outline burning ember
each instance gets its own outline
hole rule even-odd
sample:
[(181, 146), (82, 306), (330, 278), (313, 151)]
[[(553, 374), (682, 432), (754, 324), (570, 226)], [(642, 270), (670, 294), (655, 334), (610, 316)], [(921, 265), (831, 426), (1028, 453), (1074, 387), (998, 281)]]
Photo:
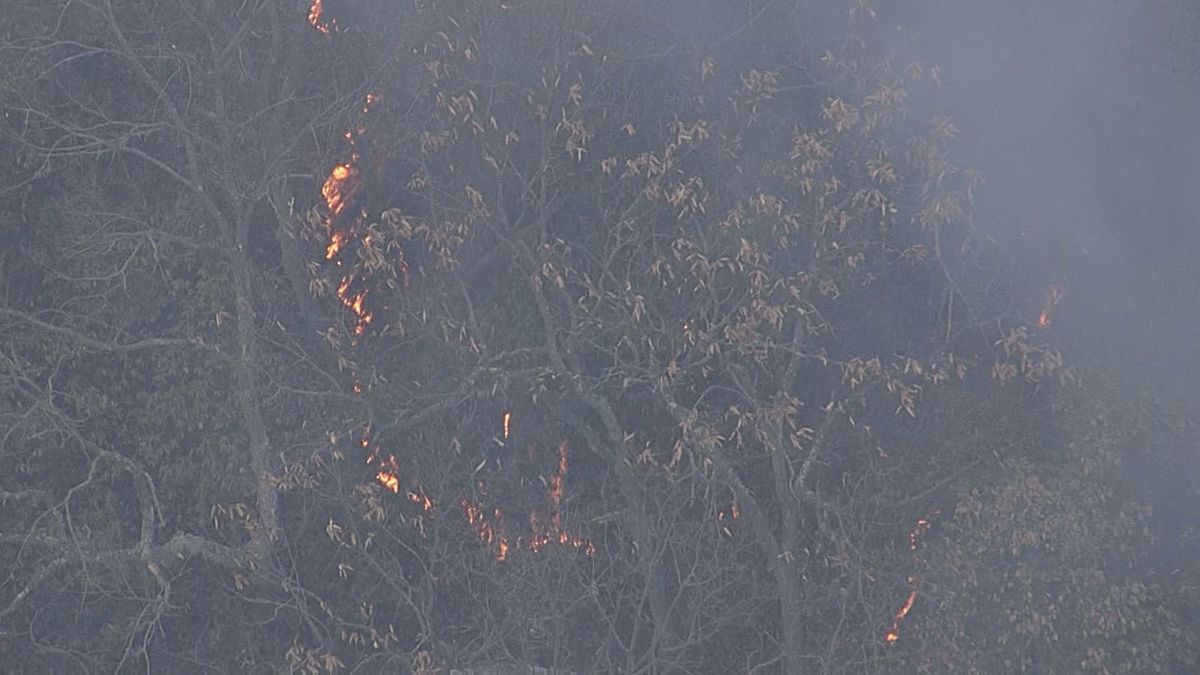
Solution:
[(400, 475), (399, 462), (393, 453), (385, 453), (380, 445), (372, 439), (369, 426), (363, 432), (358, 444), (367, 454), (365, 463), (374, 469), (373, 477), (374, 481), (392, 493), (397, 495), (404, 491), (409, 501), (417, 506), (422, 511), (428, 513), (435, 511), (436, 504), (414, 480), (407, 481), (410, 487), (406, 491)]
[[(909, 586), (909, 592), (904, 602), (894, 615), (891, 627), (885, 634), (885, 642), (890, 645), (895, 643), (899, 640), (901, 623), (910, 613), (917, 598), (920, 581), (918, 577), (911, 575), (906, 578)], [(941, 512), (936, 509), (927, 517), (920, 517), (910, 531), (908, 536), (910, 552), (916, 552), (921, 538), (928, 530), (933, 519)]]
[(377, 482), (397, 495), (400, 490), (399, 468), (397, 460), (393, 454), (388, 454), (385, 458), (379, 445), (371, 440), (369, 426), (365, 431), (360, 443), (361, 447), (369, 451), (365, 462), (369, 465), (379, 466), (375, 478)]
[(917, 548), (920, 538), (930, 527), (930, 519), (923, 517), (918, 519), (916, 524), (909, 534), (910, 550), (915, 551)]
[[(366, 133), (366, 125), (358, 122), (343, 134), (348, 147), (343, 158), (331, 167), (320, 189), (324, 210), (322, 221), (326, 234), (323, 258), (341, 272), (335, 291), (338, 302), (355, 316), (353, 346), (376, 317), (368, 307), (370, 273), (346, 254), (348, 249), (360, 254), (373, 251), (373, 230), (366, 226), (368, 215), (362, 205), (365, 182), (361, 166), (360, 142)], [(597, 550), (591, 541), (569, 533), (563, 528), (561, 510), (569, 467), (568, 444), (564, 440), (559, 446), (556, 470), (542, 479), (546, 481), (548, 509), (536, 509), (528, 515), (529, 533), (512, 537), (504, 513), (499, 507), (487, 508), (483, 501), (487, 493), (484, 481), (477, 482), (478, 497), (462, 497), (458, 501), (470, 529), (498, 561), (506, 561), (514, 550), (524, 549), (535, 553), (552, 544), (571, 547), (593, 556)], [(358, 444), (366, 453), (365, 463), (372, 469), (374, 481), (393, 494), (403, 494), (423, 512), (432, 512), (437, 505), (414, 480), (402, 483), (397, 456), (386, 452), (371, 438), (371, 428), (366, 427)], [(319, 32), (327, 36), (337, 30), (336, 21), (326, 15), (323, 0), (311, 0), (306, 21)], [(512, 431), (512, 412), (502, 412), (502, 439), (508, 442)], [(366, 94), (361, 113), (366, 116), (381, 97), (374, 92)], [(359, 373), (354, 372), (353, 392), (360, 396), (365, 388)], [(401, 251), (397, 266), (407, 285), (407, 268)], [(738, 517), (735, 503), (732, 518)]]
[(569, 445), (563, 440), (558, 448), (558, 464), (555, 471), (548, 478), (547, 501), (551, 504), (549, 509), (532, 511), (529, 515), (529, 534), (512, 537), (507, 526), (504, 511), (499, 508), (486, 509), (482, 500), (486, 495), (486, 484), (481, 479), (477, 484), (480, 494), (479, 498), (462, 497), (458, 503), (472, 530), (497, 561), (503, 562), (508, 559), (512, 550), (521, 549), (536, 553), (553, 544), (584, 551), (589, 556), (595, 555), (596, 549), (592, 542), (582, 537), (568, 533), (562, 526), (561, 504), (565, 494), (565, 482), (569, 464)]
[[(324, 223), (328, 238), (325, 248), (325, 260), (333, 262), (338, 268), (342, 267), (341, 255), (350, 243), (358, 241), (368, 214), (360, 207), (356, 213), (353, 208), (360, 200), (363, 189), (363, 182), (358, 165), (361, 158), (356, 143), (365, 132), (365, 126), (358, 125), (344, 134), (350, 148), (347, 158), (332, 167), (321, 188), (321, 193), (326, 209)], [(367, 291), (355, 272), (345, 272), (338, 283), (336, 295), (340, 303), (355, 316), (354, 336), (361, 337), (374, 319), (374, 314), (366, 308)], [(367, 93), (362, 110), (366, 115), (380, 98), (376, 93)], [(316, 1), (310, 10), (310, 24), (316, 11), (318, 18), (322, 3)], [(361, 242), (365, 247), (372, 243), (369, 233)]]
[(1044, 299), (1043, 308), (1036, 323), (1037, 328), (1045, 328), (1050, 326), (1052, 320), (1053, 308), (1065, 296), (1065, 288), (1059, 284), (1050, 284), (1046, 291)]
[(911, 610), (917, 596), (917, 578), (909, 576), (908, 580), (911, 587), (910, 591), (905, 601), (895, 615), (891, 629), (885, 634), (885, 641), (889, 644), (893, 644), (899, 640), (899, 624), (908, 614)]
[(716, 518), (719, 530), (727, 536), (732, 537), (733, 533), (730, 527), (732, 523), (740, 518), (741, 514), (740, 508), (735, 498), (728, 509), (718, 511)]
[(323, 4), (323, 0), (312, 0), (307, 17), (308, 23), (319, 32), (325, 35), (329, 35), (336, 27), (336, 20), (325, 18), (325, 12)]
[(411, 502), (420, 506), (422, 511), (429, 512), (433, 511), (435, 505), (433, 501), (429, 496), (425, 494), (423, 490), (418, 487), (416, 490), (412, 490), (408, 492), (408, 497)]

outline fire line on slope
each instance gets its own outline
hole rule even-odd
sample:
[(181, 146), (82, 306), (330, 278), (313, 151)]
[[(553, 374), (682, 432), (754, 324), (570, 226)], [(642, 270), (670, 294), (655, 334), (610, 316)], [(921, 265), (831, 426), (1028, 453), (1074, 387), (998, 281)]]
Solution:
[[(342, 135), (349, 148), (343, 158), (332, 166), (320, 189), (325, 209), (322, 221), (326, 234), (323, 259), (341, 272), (335, 292), (339, 303), (354, 316), (352, 348), (357, 346), (375, 320), (375, 313), (368, 308), (369, 270), (346, 263), (347, 251), (356, 246), (361, 249), (371, 249), (374, 234), (367, 225), (368, 213), (361, 203), (366, 184), (360, 168), (361, 155), (359, 143), (366, 133), (366, 125), (360, 122)], [(565, 440), (560, 443), (556, 470), (546, 479), (549, 509), (535, 509), (529, 515), (529, 534), (511, 537), (501, 508), (485, 509), (482, 500), (487, 492), (484, 480), (477, 482), (479, 498), (462, 497), (458, 501), (470, 528), (498, 561), (505, 561), (514, 547), (537, 553), (552, 544), (571, 547), (593, 556), (597, 550), (591, 541), (569, 533), (563, 528), (561, 511), (569, 462), (569, 449)], [(409, 501), (427, 513), (434, 511), (436, 504), (416, 481), (408, 479), (409, 487), (405, 488), (396, 455), (385, 451), (372, 437), (371, 426), (366, 426), (358, 443), (366, 454), (365, 463), (372, 468), (374, 481), (392, 494), (405, 493)], [(323, 0), (311, 0), (306, 22), (327, 37), (338, 30), (336, 20), (326, 15)], [(502, 414), (502, 438), (507, 442), (511, 437), (513, 414), (506, 409)], [(361, 112), (365, 119), (380, 98), (376, 92), (366, 94)], [(362, 395), (365, 388), (360, 374), (354, 372), (354, 395)], [(407, 267), (401, 251), (398, 267), (407, 288)]]
[[(884, 634), (885, 643), (889, 645), (895, 644), (899, 640), (901, 624), (910, 613), (918, 596), (920, 581), (919, 577), (910, 574), (906, 579), (910, 590), (904, 601), (895, 614), (890, 629)], [(936, 509), (928, 516), (919, 518), (908, 534), (909, 547), (910, 553), (914, 555), (918, 548), (921, 538), (929, 529), (933, 519), (939, 515), (940, 511)]]

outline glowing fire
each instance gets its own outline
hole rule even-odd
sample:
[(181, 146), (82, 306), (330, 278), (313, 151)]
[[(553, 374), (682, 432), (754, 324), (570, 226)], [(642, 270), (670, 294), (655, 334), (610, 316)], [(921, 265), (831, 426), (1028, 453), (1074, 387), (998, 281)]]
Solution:
[(480, 541), (487, 546), (494, 549), (493, 553), (497, 561), (503, 561), (508, 558), (510, 547), (505, 531), (503, 513), (497, 508), (488, 516), (480, 502), (464, 497), (459, 499), (459, 506), (463, 511), (469, 525)]
[(916, 524), (909, 534), (910, 550), (915, 551), (917, 548), (920, 538), (928, 529), (930, 525), (930, 519), (923, 517), (917, 520)]
[(376, 480), (387, 489), (394, 493), (398, 493), (400, 488), (398, 475), (385, 471), (381, 471), (376, 474)]
[(556, 511), (561, 503), (564, 493), (565, 478), (569, 468), (568, 449), (566, 441), (561, 441), (559, 448), (559, 460), (556, 473), (551, 476), (549, 484), (549, 496), (552, 504)]
[[(910, 613), (917, 598), (920, 581), (918, 577), (911, 575), (906, 578), (909, 586), (909, 592), (905, 600), (894, 616), (890, 629), (886, 632), (884, 637), (886, 644), (894, 644), (899, 640), (901, 623)], [(940, 514), (940, 510), (936, 509), (928, 516), (919, 518), (908, 534), (910, 552), (916, 552), (921, 538), (929, 529), (933, 518)]]
[(420, 506), (422, 511), (429, 512), (433, 511), (435, 507), (433, 500), (421, 489), (417, 489), (408, 491), (408, 497), (411, 502)]
[(1059, 284), (1050, 284), (1046, 291), (1044, 299), (1043, 308), (1036, 323), (1038, 328), (1046, 328), (1051, 324), (1053, 311), (1054, 306), (1065, 296), (1065, 288)]
[[(340, 256), (349, 244), (357, 239), (367, 218), (366, 212), (360, 208), (357, 213), (352, 213), (352, 206), (359, 201), (363, 188), (363, 182), (358, 166), (360, 155), (356, 148), (356, 142), (366, 131), (364, 126), (360, 124), (343, 134), (350, 147), (347, 158), (333, 166), (322, 185), (321, 194), (327, 211), (324, 223), (328, 236), (324, 258), (341, 268), (342, 264)], [(362, 336), (374, 318), (373, 313), (366, 309), (367, 293), (353, 272), (346, 272), (342, 277), (337, 287), (336, 295), (342, 305), (354, 315), (356, 320), (353, 331), (356, 337)], [(378, 94), (371, 92), (366, 95), (362, 111), (366, 115), (381, 98)], [(320, 19), (321, 2), (315, 2), (310, 10), (309, 21), (313, 22), (315, 16)], [(370, 235), (363, 239), (363, 244), (370, 244)], [(399, 266), (404, 267), (402, 257)]]
[(312, 0), (307, 17), (308, 23), (319, 32), (325, 35), (329, 35), (336, 26), (336, 21), (330, 19), (326, 19), (323, 4), (323, 0)]
[(507, 561), (513, 549), (522, 549), (536, 553), (553, 544), (584, 551), (589, 556), (595, 555), (596, 547), (592, 542), (583, 537), (566, 532), (562, 523), (561, 505), (565, 494), (565, 482), (569, 464), (569, 446), (564, 440), (558, 447), (558, 462), (555, 472), (548, 477), (547, 499), (550, 505), (548, 510), (534, 510), (528, 515), (529, 534), (513, 537), (507, 525), (504, 512), (498, 508), (486, 509), (481, 498), (486, 495), (486, 483), (481, 480), (477, 483), (480, 498), (461, 497), (458, 503), (472, 531), (497, 561)]
[(397, 495), (400, 490), (399, 466), (395, 455), (389, 453), (385, 458), (379, 445), (373, 442), (370, 435), (370, 427), (365, 430), (360, 443), (361, 447), (369, 451), (365, 462), (369, 465), (375, 465), (379, 466), (374, 478), (378, 483)]
[(370, 427), (366, 427), (357, 443), (366, 452), (365, 463), (374, 469), (373, 477), (376, 483), (394, 494), (399, 494), (404, 491), (409, 501), (426, 513), (433, 512), (436, 508), (436, 503), (422, 488), (411, 479), (407, 481), (410, 487), (406, 490), (402, 481), (398, 460), (394, 454), (384, 452), (379, 444), (373, 440)]
[(735, 498), (728, 510), (719, 510), (716, 518), (719, 529), (727, 536), (732, 537), (734, 532), (729, 528), (733, 521), (739, 520), (741, 513), (740, 508)]
[[(332, 220), (343, 213), (353, 198), (357, 196), (360, 186), (357, 180), (357, 170), (353, 163), (339, 163), (334, 166), (322, 187), (321, 192), (325, 200), (329, 215), (327, 222), (327, 227), (332, 229)], [(356, 162), (358, 158), (356, 154), (352, 154), (349, 162)], [(326, 255), (327, 259), (332, 259), (334, 255)], [(342, 234), (337, 231), (332, 234)]]
[(548, 498), (551, 504), (551, 510), (549, 514), (543, 512), (535, 511), (530, 514), (531, 537), (528, 546), (531, 551), (535, 552), (552, 543), (584, 550), (589, 556), (595, 554), (595, 547), (591, 542), (581, 537), (568, 534), (562, 527), (560, 507), (565, 493), (565, 481), (569, 466), (569, 446), (565, 440), (559, 444), (559, 459), (556, 471), (549, 478)]
[[(358, 123), (343, 133), (348, 149), (344, 157), (330, 168), (320, 190), (325, 210), (322, 220), (327, 235), (323, 258), (342, 271), (335, 290), (339, 303), (355, 316), (353, 346), (376, 318), (368, 307), (369, 275), (342, 263), (355, 245), (370, 247), (372, 235), (366, 225), (368, 215), (361, 205), (365, 183), (360, 166), (359, 140), (366, 134), (366, 125)], [(529, 513), (529, 535), (511, 536), (502, 509), (495, 507), (487, 509), (482, 500), (486, 495), (486, 486), (482, 480), (477, 483), (479, 498), (463, 497), (457, 500), (470, 529), (498, 562), (508, 560), (513, 550), (522, 549), (537, 552), (551, 544), (571, 547), (595, 556), (596, 547), (590, 540), (569, 533), (563, 528), (561, 509), (565, 496), (566, 476), (569, 468), (568, 445), (564, 440), (559, 446), (557, 468), (546, 480), (548, 508)], [(386, 453), (371, 437), (371, 429), (367, 426), (359, 441), (376, 483), (394, 494), (404, 494), (409, 502), (426, 512), (434, 511), (436, 504), (414, 480), (402, 483), (398, 461), (394, 454)], [(306, 21), (319, 32), (327, 36), (337, 30), (336, 20), (327, 16), (323, 0), (311, 0)], [(512, 412), (503, 411), (502, 434), (505, 441), (511, 438)], [(373, 92), (367, 94), (361, 111), (364, 116), (369, 113), (381, 97)], [(407, 287), (408, 271), (401, 251), (396, 265)], [(365, 388), (359, 373), (354, 372), (353, 392), (360, 396)], [(739, 516), (735, 502), (730, 516), (735, 519)], [(365, 229), (369, 233), (359, 240)]]
[(892, 644), (898, 641), (899, 637), (899, 624), (910, 612), (917, 596), (916, 579), (913, 577), (909, 577), (909, 582), (912, 587), (905, 601), (895, 615), (891, 629), (885, 634), (885, 640), (888, 644)]

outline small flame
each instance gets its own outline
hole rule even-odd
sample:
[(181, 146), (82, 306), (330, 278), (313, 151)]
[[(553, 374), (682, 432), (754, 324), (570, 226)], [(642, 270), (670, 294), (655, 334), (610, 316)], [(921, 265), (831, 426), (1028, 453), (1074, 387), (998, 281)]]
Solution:
[(920, 538), (929, 527), (930, 523), (929, 519), (923, 517), (918, 519), (915, 527), (909, 534), (910, 550), (915, 551), (917, 548)]
[(330, 214), (326, 222), (327, 228), (333, 229), (333, 219), (341, 215), (350, 203), (358, 194), (360, 186), (357, 180), (357, 170), (352, 162), (357, 161), (357, 155), (352, 155), (349, 163), (339, 163), (334, 166), (322, 186), (321, 191)]
[(340, 232), (333, 232), (326, 248), (325, 258), (328, 260), (333, 260), (338, 254), (344, 244), (344, 234)]
[[(394, 455), (389, 454), (386, 460), (380, 461), (380, 470), (376, 473), (375, 478), (378, 483), (393, 493), (398, 494), (400, 490), (399, 465)], [(368, 463), (373, 463), (379, 459), (379, 447), (375, 446), (371, 451), (371, 455), (368, 459)]]
[(379, 466), (374, 476), (376, 482), (393, 493), (398, 494), (401, 488), (399, 464), (394, 454), (388, 454), (385, 458), (379, 445), (371, 440), (371, 430), (369, 426), (364, 430), (359, 443), (360, 447), (368, 451), (365, 460), (365, 464)]
[[(351, 148), (347, 159), (337, 163), (332, 167), (321, 188), (321, 192), (327, 212), (324, 224), (329, 237), (325, 249), (325, 259), (341, 266), (339, 256), (358, 235), (363, 228), (367, 215), (364, 209), (350, 217), (349, 210), (358, 201), (363, 189), (363, 180), (358, 167), (360, 156), (355, 147), (357, 138), (365, 134), (366, 129), (362, 124), (358, 124), (343, 134)], [(354, 280), (353, 273), (348, 273), (340, 279), (337, 295), (342, 305), (351, 311), (356, 317), (354, 331), (355, 337), (361, 337), (374, 317), (365, 307), (367, 292), (363, 290), (349, 292)], [(317, 27), (334, 25), (320, 22), (323, 8), (318, 0), (310, 8), (309, 21)], [(376, 92), (367, 93), (362, 111), (365, 115), (381, 98)]]
[(729, 510), (719, 510), (716, 517), (719, 528), (726, 536), (733, 537), (733, 531), (728, 528), (725, 524), (739, 519), (741, 515), (741, 511), (736, 499), (731, 502)]
[[(918, 593), (914, 586), (910, 591), (904, 603), (899, 609), (895, 615), (891, 629), (885, 634), (885, 641), (889, 644), (893, 644), (899, 640), (899, 628), (900, 622), (909, 614), (914, 604)], [(910, 583), (914, 579), (910, 577)]]
[[(918, 577), (911, 575), (906, 578), (909, 586), (909, 592), (904, 602), (894, 615), (891, 627), (885, 634), (885, 641), (888, 645), (895, 644), (900, 638), (900, 624), (910, 613), (917, 598), (920, 581)], [(927, 532), (931, 525), (932, 519), (940, 515), (940, 509), (934, 509), (929, 516), (919, 518), (908, 534), (909, 545), (910, 551), (915, 552), (923, 535)]]
[(385, 471), (381, 471), (376, 474), (376, 480), (383, 486), (394, 493), (398, 493), (400, 488), (399, 476)]
[(1053, 308), (1065, 296), (1065, 289), (1062, 285), (1052, 283), (1047, 288), (1044, 299), (1043, 308), (1036, 323), (1038, 328), (1046, 328), (1052, 323)]
[[(550, 510), (534, 510), (528, 515), (529, 535), (527, 539), (523, 536), (512, 538), (506, 525), (503, 510), (494, 507), (489, 514), (479, 499), (464, 497), (459, 499), (458, 503), (469, 525), (481, 543), (485, 545), (497, 561), (507, 560), (514, 549), (523, 548), (536, 554), (552, 543), (584, 551), (589, 556), (594, 556), (596, 552), (595, 544), (583, 537), (571, 534), (563, 528), (561, 506), (565, 493), (565, 480), (569, 465), (569, 446), (565, 440), (559, 444), (559, 458), (556, 470), (548, 479), (547, 499), (550, 504)], [(482, 496), (487, 494), (486, 483), (481, 479), (477, 484), (478, 493)]]
[(308, 23), (319, 32), (325, 35), (329, 35), (336, 26), (336, 22), (331, 19), (327, 20), (324, 15), (324, 11), (323, 0), (312, 0), (307, 17)]
[(420, 507), (423, 512), (432, 512), (435, 508), (435, 502), (419, 487), (415, 490), (408, 491), (408, 496), (409, 500)]
[(549, 484), (549, 497), (552, 504), (557, 512), (565, 492), (565, 479), (568, 469), (569, 464), (568, 455), (568, 447), (566, 441), (561, 441), (559, 448), (559, 461), (557, 471), (550, 477)]

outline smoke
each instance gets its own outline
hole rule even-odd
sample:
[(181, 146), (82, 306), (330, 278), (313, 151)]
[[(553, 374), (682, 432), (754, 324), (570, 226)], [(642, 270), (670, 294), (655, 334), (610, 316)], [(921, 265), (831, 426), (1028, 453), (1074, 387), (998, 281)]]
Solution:
[[(881, 20), (891, 33), (895, 62), (927, 61), (941, 64), (946, 84), (944, 106), (963, 131), (957, 159), (982, 171), (987, 182), (979, 195), (978, 227), (1010, 245), (1004, 277), (1029, 285), (1032, 305), (1039, 303), (1038, 289), (1061, 285), (1064, 292), (1047, 335), (1062, 348), (1066, 360), (1085, 374), (1084, 385), (1121, 402), (1142, 403), (1192, 419), (1200, 409), (1200, 186), (1200, 16), (1200, 5), (1192, 0), (1020, 0), (1013, 2), (915, 0), (881, 9)], [(1193, 431), (1171, 431), (1166, 423), (1147, 430), (1136, 460), (1125, 463), (1123, 490), (1152, 507), (1159, 548), (1154, 558), (1170, 571), (1200, 554), (1192, 528), (1200, 499), (1195, 487), (1200, 475)]]
[(918, 0), (881, 9), (881, 20), (894, 34), (895, 61), (923, 60), (941, 64), (947, 85), (945, 107), (964, 131), (959, 160), (982, 171), (988, 182), (981, 194), (977, 217), (981, 228), (1013, 243), (1016, 272), (1035, 288), (1062, 281), (1067, 291), (1054, 330), (1069, 360), (1094, 373), (1182, 404), (1198, 404), (1195, 384), (1200, 371), (1200, 211), (1200, 59), (1200, 5), (1186, 0), (1135, 2), (1081, 0), (1005, 2)]

